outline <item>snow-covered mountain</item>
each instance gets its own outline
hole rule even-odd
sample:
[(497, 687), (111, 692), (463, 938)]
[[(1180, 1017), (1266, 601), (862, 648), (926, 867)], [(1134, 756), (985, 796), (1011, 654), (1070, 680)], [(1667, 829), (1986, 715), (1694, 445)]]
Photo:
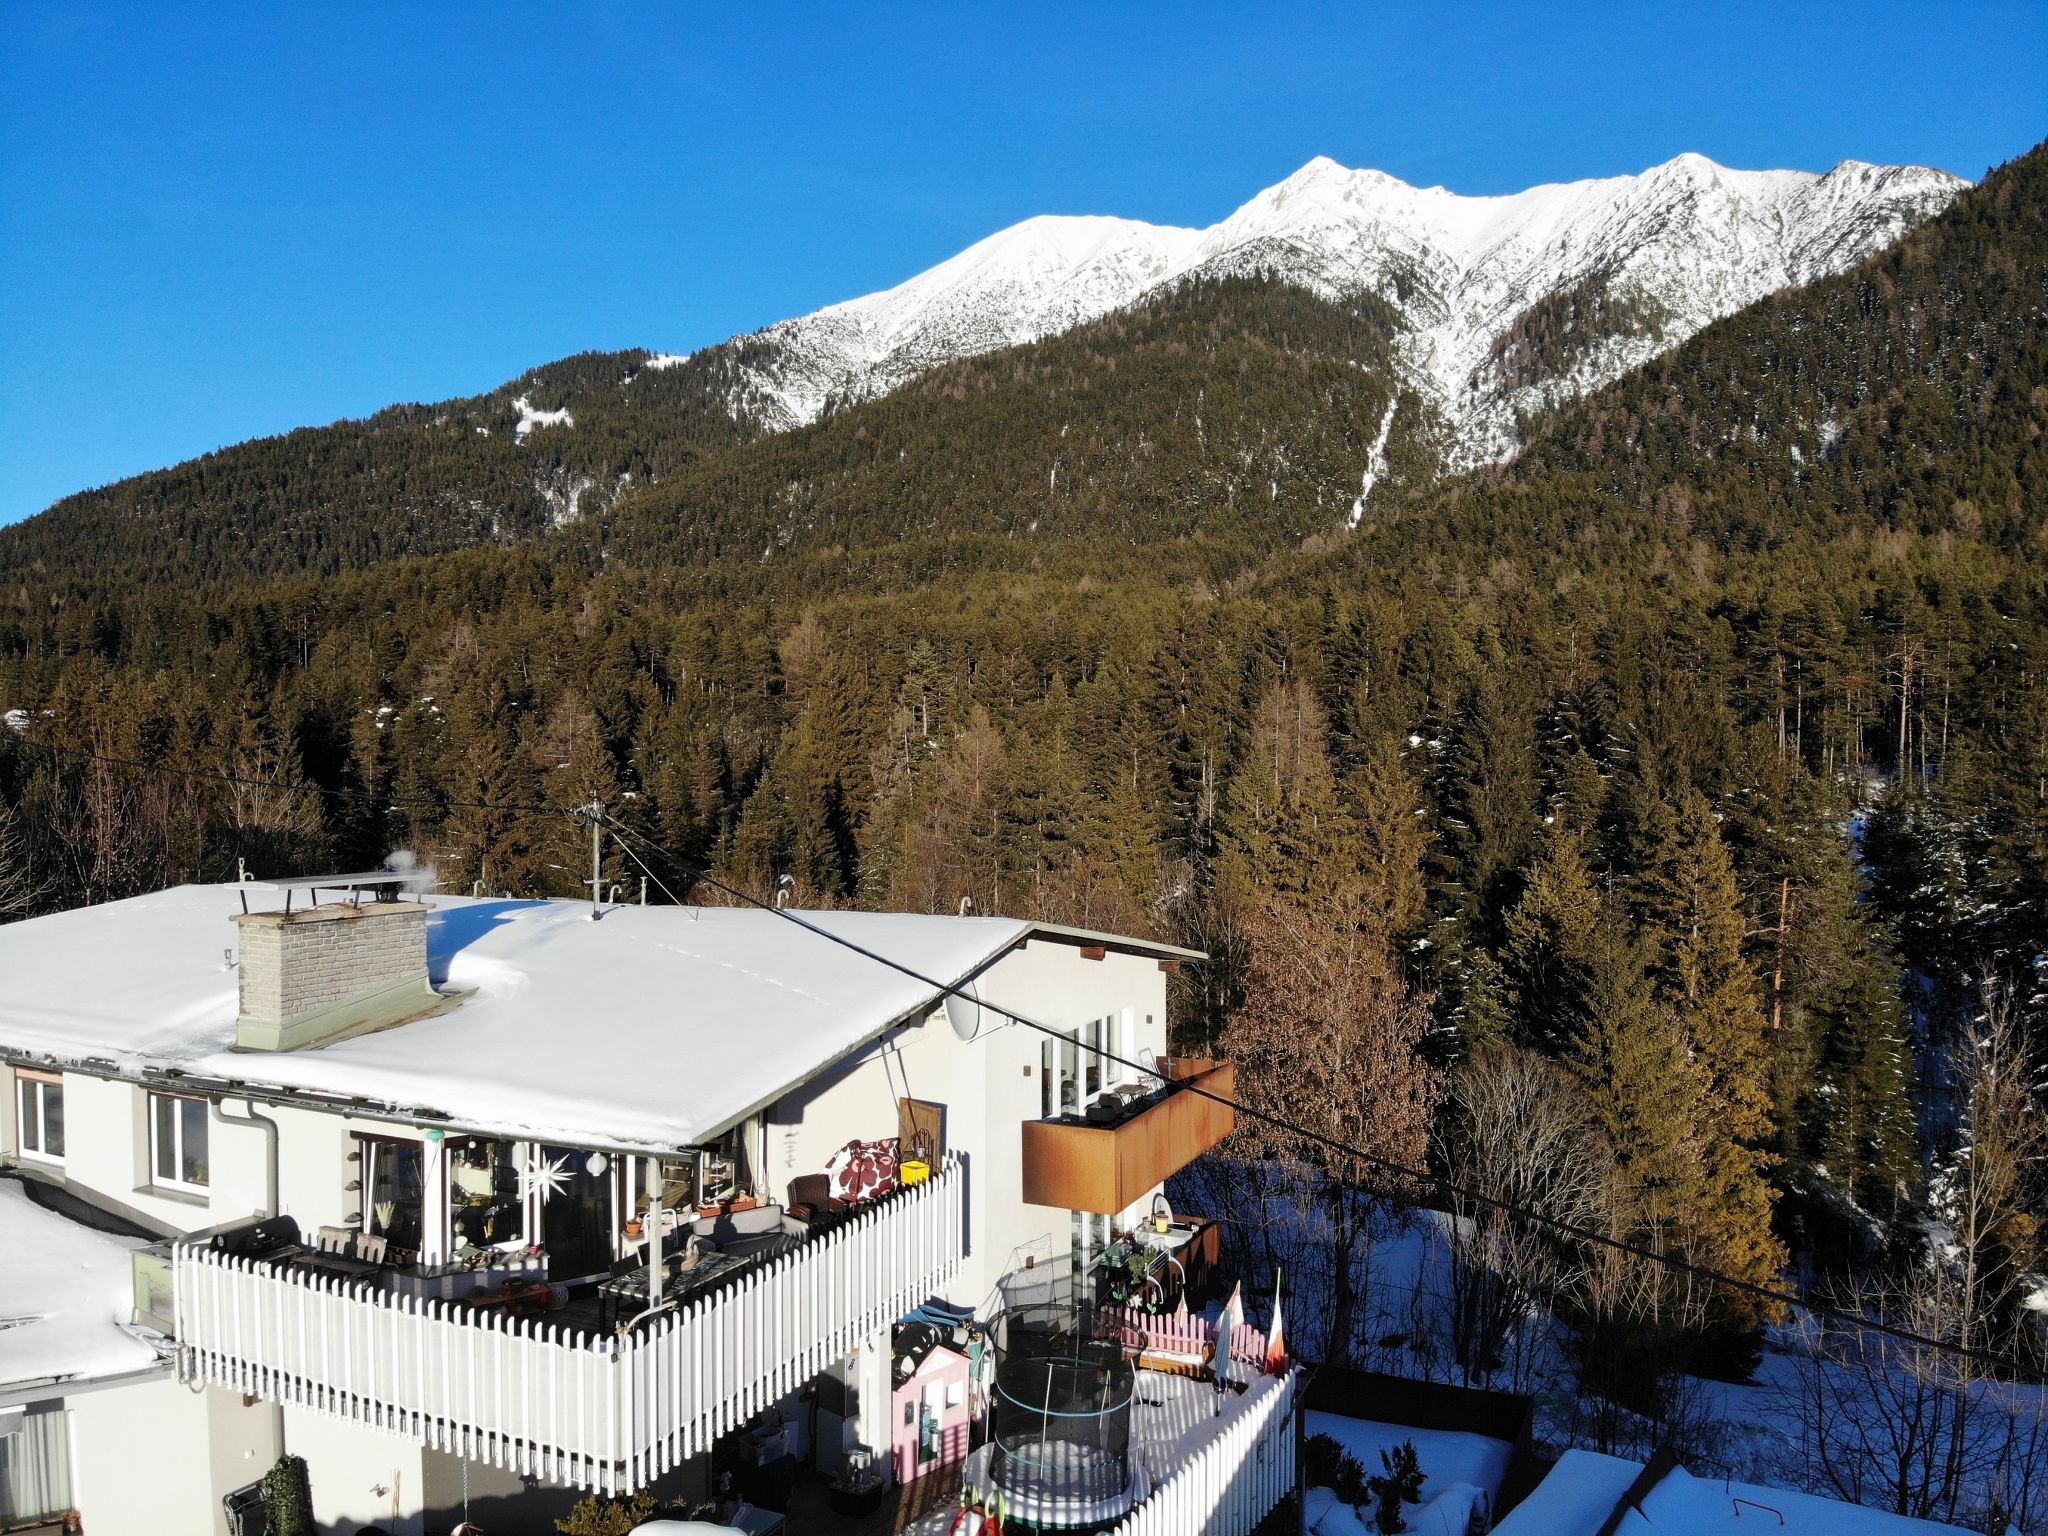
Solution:
[(804, 425), (833, 403), (873, 397), (946, 360), (1039, 339), (1127, 305), (1162, 286), (1196, 275), (1266, 272), (1336, 299), (1371, 293), (1393, 305), (1409, 325), (1401, 346), (1408, 381), (1445, 416), (1452, 468), (1506, 458), (1519, 446), (1517, 415), (1584, 394), (1768, 293), (1841, 270), (1942, 209), (1967, 182), (1936, 169), (1844, 162), (1824, 175), (1798, 171), (1736, 171), (1689, 153), (1639, 175), (1547, 185), (1508, 196), (1467, 197), (1318, 158), (1206, 230), (1103, 217), (1035, 217), (996, 234), (897, 287), (776, 324), (746, 339), (739, 405), (769, 427)]

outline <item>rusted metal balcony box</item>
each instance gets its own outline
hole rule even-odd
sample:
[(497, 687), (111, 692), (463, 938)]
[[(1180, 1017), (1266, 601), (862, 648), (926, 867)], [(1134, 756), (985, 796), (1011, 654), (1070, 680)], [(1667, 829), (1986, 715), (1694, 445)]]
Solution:
[(1190, 1088), (1229, 1099), (1235, 1096), (1234, 1064), (1205, 1059), (1171, 1057), (1161, 1064), (1180, 1087), (1118, 1125), (1104, 1126), (1029, 1119), (1022, 1126), (1023, 1200), (1033, 1204), (1104, 1214), (1123, 1212), (1173, 1173), (1222, 1141), (1235, 1127), (1234, 1109)]

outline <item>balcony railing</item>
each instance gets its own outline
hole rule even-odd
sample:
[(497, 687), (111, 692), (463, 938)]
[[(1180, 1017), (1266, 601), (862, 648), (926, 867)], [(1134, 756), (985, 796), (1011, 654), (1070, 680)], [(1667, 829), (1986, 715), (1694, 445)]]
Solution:
[(1165, 1064), (1170, 1076), (1182, 1087), (1147, 1105), (1129, 1118), (1109, 1126), (1065, 1120), (1031, 1120), (1023, 1123), (1023, 1198), (1027, 1203), (1113, 1215), (1124, 1211), (1169, 1176), (1221, 1141), (1236, 1127), (1232, 1106), (1187, 1088), (1197, 1087), (1228, 1101), (1236, 1092), (1233, 1063), (1176, 1057)]
[(403, 1436), (429, 1447), (559, 1483), (612, 1494), (636, 1491), (804, 1382), (944, 1285), (958, 1270), (965, 1249), (965, 1169), (950, 1160), (930, 1178), (790, 1252), (624, 1336), (594, 1334), (540, 1318), (511, 1318), (456, 1302), (420, 1299), (180, 1243), (173, 1257), (180, 1378), (308, 1408)]

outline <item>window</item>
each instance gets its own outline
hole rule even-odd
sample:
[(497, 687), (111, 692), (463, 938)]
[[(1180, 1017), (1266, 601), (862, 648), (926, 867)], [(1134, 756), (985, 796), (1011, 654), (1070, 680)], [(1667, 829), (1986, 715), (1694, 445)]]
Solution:
[(356, 1140), (364, 1158), (364, 1187), (368, 1192), (364, 1205), (364, 1229), (369, 1236), (385, 1238), (393, 1247), (417, 1252), (422, 1242), (424, 1207), (423, 1151), (419, 1141), (357, 1135)]
[(1080, 1115), (1083, 1108), (1079, 1080), (1081, 1071), (1079, 1042), (1071, 1032), (1056, 1038), (1048, 1038), (1043, 1042), (1041, 1096), (1043, 1118)]
[(525, 1245), (525, 1206), (519, 1174), (519, 1151), (513, 1142), (478, 1138), (449, 1138), (445, 1144), (449, 1187), (448, 1205), (455, 1247), (508, 1248)]
[(209, 1182), (207, 1104), (205, 1100), (153, 1093), (150, 1098), (152, 1160), (151, 1181), (155, 1186), (204, 1194)]
[(1042, 1118), (1083, 1115), (1090, 1104), (1121, 1078), (1125, 1070), (1113, 1058), (1121, 1054), (1121, 1019), (1117, 1014), (1088, 1022), (1081, 1030), (1043, 1041), (1041, 1061), (1041, 1088)]
[(1071, 1215), (1071, 1255), (1070, 1260), (1075, 1296), (1084, 1299), (1090, 1294), (1087, 1279), (1104, 1249), (1108, 1247), (1111, 1239), (1110, 1218), (1106, 1215), (1075, 1211)]
[(53, 1075), (22, 1071), (17, 1073), (19, 1144), (21, 1154), (34, 1160), (61, 1161), (64, 1155), (64, 1112), (62, 1079)]

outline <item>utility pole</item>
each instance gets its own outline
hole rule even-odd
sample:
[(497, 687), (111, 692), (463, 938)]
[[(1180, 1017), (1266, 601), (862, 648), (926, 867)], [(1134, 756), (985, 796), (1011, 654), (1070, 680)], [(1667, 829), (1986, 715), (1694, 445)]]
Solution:
[(579, 809), (578, 815), (588, 820), (591, 836), (591, 874), (588, 883), (591, 894), (591, 921), (601, 920), (602, 878), (602, 827), (605, 807), (601, 801), (594, 800), (588, 805)]
[(1782, 1027), (1785, 959), (1789, 912), (1789, 875), (1781, 879), (1781, 884), (1776, 939), (1776, 949), (1772, 991), (1771, 1028), (1774, 1033)]

